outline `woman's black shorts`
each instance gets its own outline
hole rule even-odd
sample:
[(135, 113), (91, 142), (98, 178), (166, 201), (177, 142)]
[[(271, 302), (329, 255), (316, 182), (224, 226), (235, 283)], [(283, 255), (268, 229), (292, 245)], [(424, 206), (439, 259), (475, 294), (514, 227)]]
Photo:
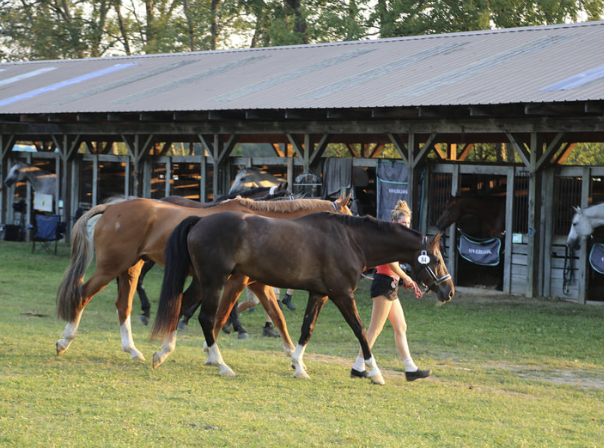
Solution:
[(372, 298), (379, 296), (383, 296), (390, 300), (394, 300), (398, 299), (398, 281), (396, 281), (391, 277), (387, 275), (381, 274), (374, 274), (374, 279), (371, 284), (370, 293)]

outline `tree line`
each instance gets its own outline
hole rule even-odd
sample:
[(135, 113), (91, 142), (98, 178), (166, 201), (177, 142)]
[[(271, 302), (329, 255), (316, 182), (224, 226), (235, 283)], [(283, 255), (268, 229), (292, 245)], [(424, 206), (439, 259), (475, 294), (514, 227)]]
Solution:
[(359, 0), (75, 0), (0, 0), (0, 62), (98, 57), (276, 46), (383, 38), (574, 22), (601, 19), (604, 15), (604, 0)]

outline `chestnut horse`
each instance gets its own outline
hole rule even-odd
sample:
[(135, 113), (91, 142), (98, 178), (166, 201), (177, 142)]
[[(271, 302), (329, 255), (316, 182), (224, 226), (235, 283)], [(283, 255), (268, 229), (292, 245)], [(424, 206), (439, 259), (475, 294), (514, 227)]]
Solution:
[[(270, 187), (258, 187), (247, 190), (237, 194), (223, 195), (210, 202), (201, 202), (174, 195), (162, 198), (158, 200), (185, 207), (200, 208), (207, 208), (229, 199), (233, 199), (238, 196), (258, 200), (269, 200), (280, 199), (289, 194), (287, 190), (288, 182), (283, 182), (278, 185)], [(145, 325), (147, 325), (150, 317), (150, 310), (151, 306), (145, 291), (143, 284), (144, 278), (148, 272), (152, 269), (155, 264), (152, 260), (147, 260), (142, 269), (137, 286), (137, 290), (141, 303), (142, 313), (139, 319)]]
[[(84, 214), (75, 224), (72, 236), (71, 260), (57, 293), (57, 316), (68, 322), (60, 340), (56, 344), (57, 355), (64, 353), (76, 335), (83, 310), (91, 299), (116, 277), (120, 279), (116, 304), (120, 326), (122, 349), (131, 354), (132, 359), (144, 359), (143, 355), (135, 348), (132, 338), (130, 318), (133, 297), (141, 269), (146, 258), (163, 265), (165, 245), (172, 230), (187, 216), (205, 216), (226, 211), (238, 211), (286, 219), (324, 210), (328, 210), (350, 214), (347, 204), (350, 197), (341, 197), (333, 202), (315, 199), (301, 199), (289, 201), (254, 201), (250, 199), (236, 198), (205, 209), (186, 208), (155, 200), (138, 198), (112, 204), (97, 205)], [(281, 333), (286, 354), (295, 348), (287, 332), (285, 323), (272, 288), (254, 283), (249, 287), (259, 298)], [(235, 301), (248, 282), (244, 276), (233, 277), (226, 290), (231, 300)], [(85, 274), (96, 248), (96, 269), (90, 278), (84, 283)], [(94, 247), (87, 230), (89, 220), (100, 215), (94, 229)], [(199, 299), (198, 286), (195, 281), (190, 285), (192, 305)]]
[(291, 361), (295, 378), (309, 378), (303, 360), (303, 355), (319, 314), (328, 298), (334, 302), (360, 342), (370, 379), (375, 383), (384, 384), (383, 378), (371, 353), (353, 295), (366, 268), (396, 261), (412, 264), (418, 278), (437, 294), (441, 302), (450, 301), (454, 294), (454, 286), (439, 250), (440, 233), (430, 240), (423, 234), (396, 223), (378, 220), (374, 218), (337, 215), (332, 213), (316, 213), (292, 220), (281, 220), (234, 212), (228, 212), (202, 217), (189, 217), (176, 227), (166, 245), (164, 277), (157, 314), (151, 337), (166, 337), (176, 331), (183, 288), (190, 268), (194, 269), (194, 277), (199, 280), (203, 297), (200, 318), (206, 342), (208, 357), (206, 364), (219, 365), (221, 375), (233, 375), (232, 370), (224, 363), (215, 340), (215, 319), (222, 288), (232, 275), (243, 275), (276, 287), (308, 290), (309, 296), (300, 338)]
[(467, 216), (472, 215), (480, 219), (485, 222), (490, 237), (496, 237), (501, 236), (505, 229), (506, 200), (506, 196), (484, 195), (464, 195), (459, 196), (452, 196), (445, 206), (444, 210), (436, 222), (436, 226), (441, 232), (446, 230), (452, 224)]

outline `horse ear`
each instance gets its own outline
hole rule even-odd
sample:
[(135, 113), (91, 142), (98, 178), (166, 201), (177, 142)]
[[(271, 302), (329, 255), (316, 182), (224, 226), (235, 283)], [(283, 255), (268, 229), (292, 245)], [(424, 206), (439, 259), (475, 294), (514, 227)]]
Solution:
[(576, 206), (572, 206), (573, 210), (577, 213), (581, 213), (581, 208)]
[(429, 243), (430, 246), (433, 246), (439, 243), (441, 236), (442, 238), (443, 232), (441, 231), (435, 235)]
[(344, 193), (341, 193), (337, 201), (337, 202), (341, 204), (342, 208), (343, 206), (347, 206), (350, 202), (351, 197), (351, 193), (349, 193), (346, 197)]

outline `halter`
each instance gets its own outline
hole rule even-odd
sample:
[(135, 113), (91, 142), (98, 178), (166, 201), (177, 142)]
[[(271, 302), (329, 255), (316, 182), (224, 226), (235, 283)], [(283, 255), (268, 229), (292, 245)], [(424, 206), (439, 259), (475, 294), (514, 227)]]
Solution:
[(331, 203), (334, 208), (334, 211), (337, 212), (338, 212), (338, 206), (335, 201), (332, 201)]
[(428, 256), (426, 248), (427, 246), (427, 237), (424, 235), (422, 245), (423, 243), (423, 249), (418, 257), (418, 261), (420, 264), (428, 273), (433, 280), (433, 285), (439, 285), (445, 281), (451, 278), (451, 275), (447, 273), (447, 274), (440, 278), (439, 279), (429, 265), (430, 261), (430, 257)]

